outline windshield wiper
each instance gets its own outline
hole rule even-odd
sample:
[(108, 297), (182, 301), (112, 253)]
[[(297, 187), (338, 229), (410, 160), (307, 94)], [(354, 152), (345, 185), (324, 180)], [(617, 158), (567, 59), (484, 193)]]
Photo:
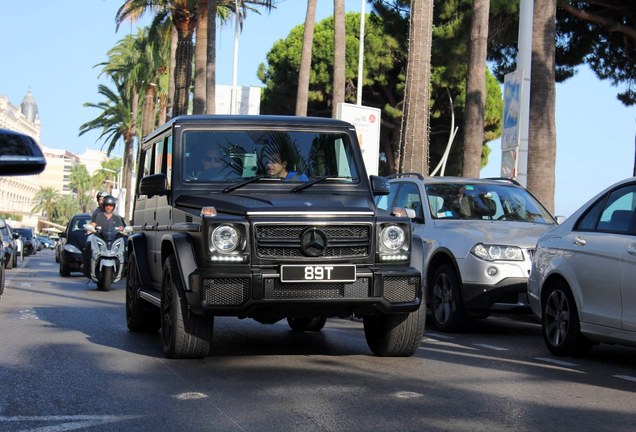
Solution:
[(265, 175), (261, 175), (257, 176), (251, 177), (241, 182), (234, 184), (231, 185), (222, 190), (222, 193), (227, 193), (240, 188), (244, 186), (266, 177), (268, 177)]
[(325, 180), (333, 180), (348, 179), (352, 179), (352, 177), (348, 176), (335, 176), (325, 175), (312, 180), (308, 182), (303, 183), (293, 188), (290, 192), (298, 192), (309, 187), (313, 185), (321, 182)]

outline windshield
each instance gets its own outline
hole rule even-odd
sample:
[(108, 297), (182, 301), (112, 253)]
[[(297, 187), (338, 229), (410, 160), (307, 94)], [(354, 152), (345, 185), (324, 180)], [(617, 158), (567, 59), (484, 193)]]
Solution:
[(548, 211), (525, 189), (504, 184), (474, 184), (447, 183), (443, 184), (432, 184), (426, 185), (426, 189), (431, 213), (434, 219), (475, 219), (520, 221), (549, 224), (556, 223)]
[(347, 134), (310, 131), (274, 131), (270, 130), (226, 131), (188, 130), (182, 134), (183, 162), (183, 181), (193, 183), (227, 181), (235, 182), (259, 176), (263, 179), (281, 180), (293, 182), (305, 182), (324, 177), (332, 181), (346, 183), (357, 183), (359, 177), (350, 140)]

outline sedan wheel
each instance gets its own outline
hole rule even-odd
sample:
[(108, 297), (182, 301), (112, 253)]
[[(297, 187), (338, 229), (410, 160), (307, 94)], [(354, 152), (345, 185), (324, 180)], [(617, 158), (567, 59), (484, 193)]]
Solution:
[(556, 282), (546, 290), (542, 307), (542, 330), (545, 343), (551, 353), (558, 356), (570, 356), (583, 354), (590, 351), (592, 345), (580, 332), (580, 323), (578, 313), (574, 299), (568, 286), (563, 282)]

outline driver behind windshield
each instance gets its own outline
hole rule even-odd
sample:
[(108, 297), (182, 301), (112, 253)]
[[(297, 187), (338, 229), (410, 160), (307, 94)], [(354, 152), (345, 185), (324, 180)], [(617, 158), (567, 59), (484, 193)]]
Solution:
[(285, 155), (281, 148), (278, 146), (271, 146), (266, 148), (264, 154), (263, 163), (265, 167), (266, 174), (270, 177), (278, 178), (290, 181), (299, 181), (304, 182), (308, 181), (308, 177), (304, 173), (292, 171), (292, 166), (290, 163), (291, 158)]

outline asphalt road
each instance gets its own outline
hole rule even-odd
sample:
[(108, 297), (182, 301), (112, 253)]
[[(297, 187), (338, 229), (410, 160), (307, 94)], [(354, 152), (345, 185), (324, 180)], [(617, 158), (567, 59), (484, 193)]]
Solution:
[(636, 349), (603, 345), (584, 358), (555, 358), (544, 347), (538, 324), (530, 317), (493, 317), (476, 322), (469, 332), (449, 335), (427, 328), (420, 350), (411, 358), (379, 358), (372, 355), (365, 342), (361, 322), (331, 318), (321, 333), (292, 333), (285, 322), (269, 325), (233, 318), (216, 318), (211, 356), (201, 360), (169, 360), (163, 357), (159, 335), (128, 333), (125, 322), (123, 281), (118, 282), (110, 292), (100, 292), (79, 273), (62, 279), (51, 251), (41, 251), (6, 273), (6, 290), (0, 301), (0, 431), (60, 432), (73, 430), (90, 431), (523, 431), (632, 431), (636, 422)]

